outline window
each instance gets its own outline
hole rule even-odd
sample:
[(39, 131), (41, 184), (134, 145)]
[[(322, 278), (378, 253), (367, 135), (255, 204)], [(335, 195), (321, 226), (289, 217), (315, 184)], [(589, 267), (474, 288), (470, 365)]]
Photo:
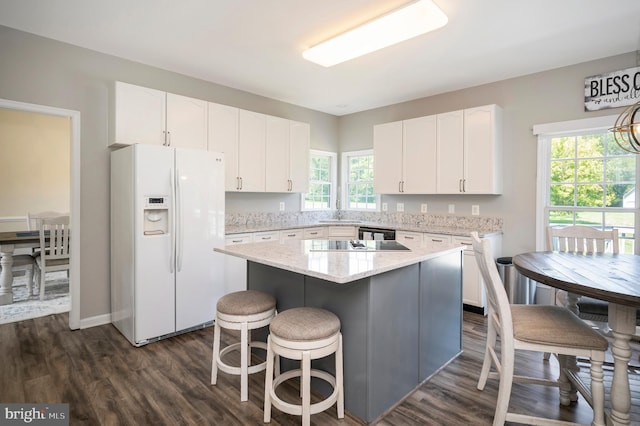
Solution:
[(373, 180), (373, 176), (374, 170), (373, 165), (374, 159), (373, 154), (373, 150), (366, 150), (362, 151), (346, 152), (342, 154), (342, 179), (344, 190), (342, 199), (342, 208), (346, 210), (357, 210), (374, 211), (378, 210), (379, 196), (374, 193)]
[(337, 153), (329, 152), (310, 150), (309, 185), (309, 191), (302, 195), (302, 210), (327, 210), (335, 207), (336, 201), (335, 190), (337, 177), (336, 168)]
[(540, 136), (542, 144), (540, 158), (545, 159), (538, 167), (544, 167), (540, 174), (544, 179), (542, 222), (543, 226), (582, 225), (590, 226), (600, 229), (618, 228), (619, 232), (621, 253), (635, 253), (636, 186), (637, 182), (636, 163), (636, 156), (620, 148), (606, 127), (583, 131), (576, 129)]

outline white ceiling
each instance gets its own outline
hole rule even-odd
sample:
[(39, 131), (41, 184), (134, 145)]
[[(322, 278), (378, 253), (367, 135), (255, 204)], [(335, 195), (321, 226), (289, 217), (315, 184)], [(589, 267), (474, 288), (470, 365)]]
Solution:
[(409, 0), (52, 0), (0, 0), (0, 25), (6, 26), (290, 103), (337, 115), (346, 114), (628, 52), (640, 50), (640, 0), (434, 0), (449, 17), (448, 25), (436, 31), (328, 69), (304, 60), (300, 53), (306, 48), (403, 4)]

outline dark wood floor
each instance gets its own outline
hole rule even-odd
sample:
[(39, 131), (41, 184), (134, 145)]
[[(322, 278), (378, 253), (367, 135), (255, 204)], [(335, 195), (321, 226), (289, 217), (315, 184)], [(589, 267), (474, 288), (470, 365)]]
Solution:
[[(210, 386), (211, 347), (214, 329), (209, 328), (174, 337), (139, 348), (132, 347), (113, 326), (107, 325), (76, 331), (68, 330), (68, 314), (61, 314), (0, 326), (0, 402), (70, 403), (71, 425), (262, 425), (264, 373), (252, 375), (250, 381), (249, 402), (239, 402), (239, 378), (220, 373), (218, 385)], [(490, 382), (482, 393), (476, 389), (486, 331), (485, 318), (476, 314), (464, 312), (464, 352), (380, 420), (378, 425), (491, 425), (497, 392), (496, 383)], [(524, 412), (536, 412), (560, 419), (590, 423), (592, 410), (584, 400), (569, 408), (559, 406), (557, 389), (534, 386), (515, 385), (511, 403), (513, 409)], [(541, 375), (556, 375), (555, 362), (544, 363), (538, 354), (528, 356), (517, 363), (517, 368), (536, 368)], [(361, 425), (358, 420), (348, 416), (340, 421), (335, 418), (336, 412), (334, 407), (328, 411), (312, 416), (312, 425)], [(298, 425), (299, 418), (283, 414), (274, 408), (271, 425)], [(291, 386), (283, 391), (295, 398), (297, 389)]]

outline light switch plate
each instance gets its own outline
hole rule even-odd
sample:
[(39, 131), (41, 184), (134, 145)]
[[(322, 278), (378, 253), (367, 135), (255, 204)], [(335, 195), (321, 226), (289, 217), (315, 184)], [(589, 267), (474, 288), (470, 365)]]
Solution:
[(388, 205), (385, 201), (383, 204), (382, 202), (382, 211), (386, 211), (384, 212), (388, 211)]
[(455, 205), (453, 204), (449, 204), (448, 207), (448, 213), (450, 214), (454, 214), (455, 212)]
[(285, 211), (285, 202), (281, 202), (280, 201), (279, 206), (280, 211)]
[(472, 215), (479, 215), (479, 205), (472, 205)]
[(424, 203), (422, 204), (421, 205), (421, 213), (427, 213), (428, 211), (428, 204)]
[(397, 208), (397, 212), (404, 212), (404, 203), (397, 203), (396, 206)]

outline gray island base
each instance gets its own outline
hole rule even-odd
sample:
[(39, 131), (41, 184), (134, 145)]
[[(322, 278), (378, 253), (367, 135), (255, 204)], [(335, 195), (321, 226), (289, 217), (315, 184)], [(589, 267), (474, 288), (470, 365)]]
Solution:
[[(340, 318), (343, 337), (345, 408), (352, 414), (368, 423), (375, 420), (399, 402), (419, 385), (461, 353), (462, 347), (462, 251), (456, 248), (435, 252), (417, 248), (410, 253), (417, 261), (407, 265), (406, 256), (397, 268), (376, 273), (375, 264), (385, 256), (403, 256), (398, 254), (372, 253), (358, 253), (361, 263), (364, 256), (378, 256), (377, 260), (367, 259), (373, 268), (367, 276), (350, 281), (343, 277), (339, 281), (319, 278), (317, 271), (290, 270), (284, 264), (280, 267), (273, 259), (257, 260), (255, 248), (244, 247), (253, 253), (247, 256), (236, 252), (244, 246), (264, 245), (262, 252), (268, 257), (288, 243), (269, 242), (225, 247), (221, 252), (247, 258), (247, 288), (268, 292), (276, 297), (278, 311), (303, 306), (319, 307), (332, 311)], [(312, 366), (334, 373), (334, 355), (314, 362)], [(329, 389), (321, 380), (311, 384), (315, 390), (326, 395)], [(283, 371), (294, 367), (293, 361), (283, 360)], [(349, 253), (331, 253), (330, 256), (349, 256)], [(306, 252), (305, 256), (314, 257), (313, 253)]]

